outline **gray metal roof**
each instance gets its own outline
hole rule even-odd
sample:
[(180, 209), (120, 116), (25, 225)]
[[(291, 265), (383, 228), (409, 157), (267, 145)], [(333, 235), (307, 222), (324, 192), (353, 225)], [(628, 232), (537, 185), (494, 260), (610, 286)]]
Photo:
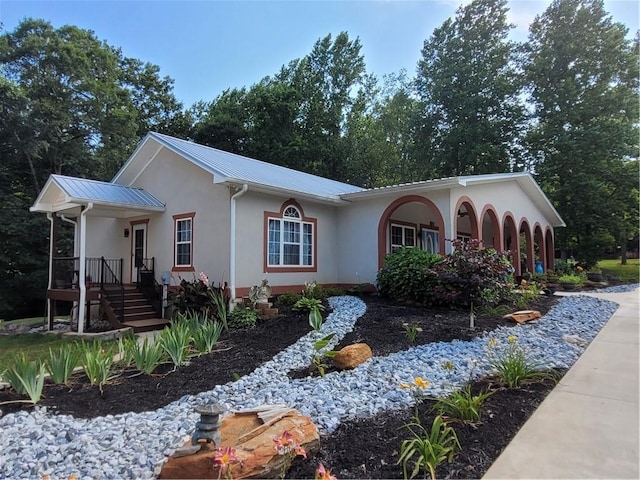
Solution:
[(270, 187), (277, 189), (320, 197), (326, 197), (338, 200), (340, 194), (362, 191), (362, 188), (284, 167), (201, 145), (162, 134), (151, 132), (148, 136), (155, 139), (163, 145), (188, 159), (214, 175), (216, 183), (232, 181)]
[(114, 204), (138, 207), (164, 208), (164, 204), (152, 195), (143, 189), (128, 187), (112, 183), (53, 174), (50, 179), (56, 183), (65, 194), (74, 199), (105, 204)]

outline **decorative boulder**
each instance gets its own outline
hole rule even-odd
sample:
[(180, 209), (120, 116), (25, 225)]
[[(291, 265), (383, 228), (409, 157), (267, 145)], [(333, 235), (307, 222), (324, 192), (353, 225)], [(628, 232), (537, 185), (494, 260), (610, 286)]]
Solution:
[(352, 369), (363, 363), (372, 357), (372, 349), (365, 343), (358, 343), (356, 344), (349, 345), (338, 351), (333, 360), (336, 367), (341, 370)]
[[(282, 405), (267, 405), (253, 409), (236, 412), (222, 419), (219, 431), (221, 437), (220, 448), (233, 447), (236, 460), (231, 466), (231, 477), (235, 479), (254, 478), (279, 478), (290, 464), (291, 457), (287, 458), (276, 451), (274, 440), (282, 436), (286, 430), (297, 443), (309, 453), (319, 448), (319, 435), (316, 427), (308, 416), (304, 416), (295, 410)], [(218, 479), (224, 476), (213, 463), (217, 447), (211, 443), (201, 443), (199, 448), (188, 443), (169, 458), (162, 467), (158, 479)]]
[(536, 310), (523, 310), (504, 315), (503, 318), (510, 319), (518, 323), (523, 323), (541, 318), (541, 313)]

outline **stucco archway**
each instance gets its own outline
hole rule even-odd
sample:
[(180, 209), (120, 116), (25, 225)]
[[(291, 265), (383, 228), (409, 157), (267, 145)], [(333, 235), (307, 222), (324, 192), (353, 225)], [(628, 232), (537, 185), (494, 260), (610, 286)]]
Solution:
[(492, 248), (498, 251), (503, 251), (502, 243), (502, 237), (500, 225), (497, 215), (492, 205), (486, 205), (483, 210), (481, 217), (481, 235), (480, 239), (485, 248)]
[(535, 255), (536, 256), (535, 260), (540, 261), (542, 266), (545, 271), (546, 269), (546, 249), (542, 229), (539, 223), (536, 223), (534, 227), (533, 239)]
[(531, 229), (527, 219), (523, 218), (520, 223), (519, 234), (519, 258), (521, 275), (526, 272), (533, 273), (534, 271), (534, 247)]
[(469, 197), (461, 196), (457, 202), (455, 210), (456, 214), (454, 220), (454, 230), (456, 239), (480, 239), (476, 209), (472, 201)]
[(515, 220), (513, 216), (510, 212), (506, 212), (503, 217), (502, 226), (503, 224), (503, 250), (511, 251), (511, 260), (515, 275), (520, 275), (519, 248), (519, 238)]
[(547, 227), (545, 235), (546, 268), (547, 271), (555, 269), (555, 253), (553, 233), (552, 229), (549, 227)]
[(401, 229), (407, 229), (415, 228), (416, 236), (416, 246), (420, 246), (419, 232), (423, 230), (428, 231), (438, 232), (438, 253), (443, 255), (445, 251), (445, 233), (443, 216), (435, 204), (427, 198), (417, 195), (409, 195), (394, 200), (384, 211), (381, 216), (378, 227), (378, 268), (383, 268), (385, 255), (391, 251), (391, 226), (396, 226)]

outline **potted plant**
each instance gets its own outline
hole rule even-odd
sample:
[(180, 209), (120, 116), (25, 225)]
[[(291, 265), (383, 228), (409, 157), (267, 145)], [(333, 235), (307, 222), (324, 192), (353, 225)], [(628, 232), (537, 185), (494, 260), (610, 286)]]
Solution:
[(563, 290), (568, 290), (570, 291), (575, 290), (581, 287), (583, 282), (582, 278), (580, 276), (571, 274), (567, 274), (559, 277), (558, 281)]
[(604, 280), (602, 272), (599, 268), (591, 268), (587, 273), (587, 277), (589, 281), (594, 282), (603, 282)]

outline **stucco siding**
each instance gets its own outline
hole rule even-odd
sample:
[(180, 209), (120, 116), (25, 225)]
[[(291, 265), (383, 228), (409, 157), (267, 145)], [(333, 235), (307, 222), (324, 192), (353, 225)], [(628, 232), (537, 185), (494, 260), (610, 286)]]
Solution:
[(279, 272), (272, 268), (265, 272), (265, 212), (280, 212), (284, 203), (288, 201), (288, 197), (277, 197), (249, 191), (237, 199), (236, 288), (246, 288), (260, 283), (261, 279), (268, 278), (270, 286), (281, 286), (300, 285), (314, 280), (322, 284), (335, 283), (337, 275), (336, 208), (294, 199), (301, 208), (305, 217), (316, 219), (316, 245), (317, 249), (316, 272)]

